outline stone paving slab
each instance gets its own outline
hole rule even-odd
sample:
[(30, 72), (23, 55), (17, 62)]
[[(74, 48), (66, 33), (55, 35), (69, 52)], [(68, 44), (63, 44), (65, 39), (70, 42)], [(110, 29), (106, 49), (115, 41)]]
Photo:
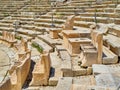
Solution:
[(120, 69), (120, 64), (112, 65), (98, 65), (96, 64), (92, 66), (93, 70), (93, 74), (95, 75), (96, 85), (99, 86), (104, 86), (113, 88), (117, 88), (120, 84), (120, 71), (119, 73)]
[(60, 78), (55, 90), (70, 90), (72, 85), (72, 77), (64, 77)]

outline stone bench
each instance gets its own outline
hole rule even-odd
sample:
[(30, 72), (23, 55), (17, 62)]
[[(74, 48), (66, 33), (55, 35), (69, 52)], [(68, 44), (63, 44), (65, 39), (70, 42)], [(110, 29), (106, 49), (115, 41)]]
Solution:
[(98, 62), (97, 61), (98, 54), (97, 49), (92, 45), (84, 45), (84, 43), (81, 47), (83, 51), (83, 56), (82, 65), (80, 66), (92, 66), (93, 62), (94, 64)]
[(105, 64), (116, 64), (118, 61), (118, 56), (108, 49), (107, 47), (103, 46), (103, 55), (102, 59), (103, 59), (102, 63)]
[(19, 58), (19, 62), (18, 63), (14, 63), (14, 64), (9, 71), (10, 75), (11, 82), (12, 84), (12, 88), (11, 86), (12, 90), (17, 90), (15, 89), (20, 90), (21, 90), (23, 85), (24, 84), (29, 72), (31, 60), (30, 61), (31, 52), (27, 52), (29, 53), (24, 54), (24, 56)]
[(48, 85), (49, 73), (50, 75), (51, 61), (49, 55), (49, 53), (45, 53), (47, 54), (42, 54), (41, 56), (41, 60), (39, 60), (37, 64), (36, 64), (32, 73), (33, 77), (31, 82), (30, 85), (33, 86), (44, 85)]
[(120, 36), (120, 29), (119, 25), (109, 25), (108, 28), (109, 32), (108, 30), (108, 34), (110, 34), (114, 35), (118, 37)]
[(52, 39), (48, 36), (50, 35), (45, 34), (47, 35), (38, 35), (38, 38), (42, 40), (48, 44), (49, 45), (53, 47), (55, 47), (55, 45), (61, 45), (62, 44), (62, 40), (60, 39)]
[(92, 41), (91, 39), (91, 44), (85, 44), (81, 45), (81, 48), (83, 51), (82, 59), (83, 57), (82, 62), (81, 66), (85, 67), (90, 66), (92, 66), (92, 64), (102, 63), (102, 53), (103, 41), (102, 37), (103, 39), (102, 33), (101, 33), (97, 31), (92, 31), (91, 35)]
[(105, 35), (103, 41), (104, 39), (104, 45), (110, 48), (110, 50), (114, 52), (116, 55), (120, 56), (120, 38), (113, 35), (108, 34), (106, 37)]
[(65, 90), (71, 90), (72, 86), (72, 77), (63, 77), (61, 78), (60, 78), (55, 90), (62, 90), (60, 89)]
[(32, 42), (38, 44), (44, 51), (49, 52), (53, 52), (53, 48), (49, 45), (48, 44), (41, 40), (36, 38), (35, 40), (32, 40)]

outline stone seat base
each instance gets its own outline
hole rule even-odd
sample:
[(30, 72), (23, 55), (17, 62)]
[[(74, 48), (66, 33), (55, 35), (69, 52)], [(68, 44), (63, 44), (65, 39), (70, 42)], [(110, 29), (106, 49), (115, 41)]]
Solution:
[(97, 62), (98, 53), (96, 48), (91, 44), (90, 45), (86, 44), (85, 46), (85, 44), (81, 46), (81, 47), (83, 51), (82, 56), (83, 60), (82, 58), (82, 62), (81, 66), (85, 67), (88, 66), (92, 66), (92, 64), (96, 64)]

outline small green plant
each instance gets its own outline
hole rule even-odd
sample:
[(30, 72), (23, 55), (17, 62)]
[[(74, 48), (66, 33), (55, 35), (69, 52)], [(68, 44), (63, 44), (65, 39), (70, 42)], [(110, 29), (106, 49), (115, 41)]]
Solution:
[(8, 15), (10, 14), (3, 12), (3, 13), (4, 17), (10, 16)]
[(63, 13), (58, 13), (60, 12), (53, 14), (58, 16), (58, 17), (62, 18), (66, 15)]
[(32, 45), (32, 47), (36, 48), (40, 53), (43, 53), (43, 49), (40, 45), (35, 42), (33, 42)]
[(23, 38), (20, 36), (15, 36), (16, 39), (21, 40)]
[(0, 36), (2, 36), (2, 33), (0, 31)]

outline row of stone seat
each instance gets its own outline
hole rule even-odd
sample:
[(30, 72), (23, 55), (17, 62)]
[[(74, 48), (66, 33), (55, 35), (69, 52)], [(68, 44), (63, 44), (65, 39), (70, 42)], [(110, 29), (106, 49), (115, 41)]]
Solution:
[(15, 0), (13, 1), (10, 0), (6, 1), (1, 0), (0, 3), (1, 1), (0, 6), (1, 8), (0, 9), (1, 13), (5, 16), (2, 18), (9, 16), (9, 15), (14, 13), (19, 9), (25, 6), (26, 4), (27, 2), (28, 4), (28, 0), (18, 1)]

